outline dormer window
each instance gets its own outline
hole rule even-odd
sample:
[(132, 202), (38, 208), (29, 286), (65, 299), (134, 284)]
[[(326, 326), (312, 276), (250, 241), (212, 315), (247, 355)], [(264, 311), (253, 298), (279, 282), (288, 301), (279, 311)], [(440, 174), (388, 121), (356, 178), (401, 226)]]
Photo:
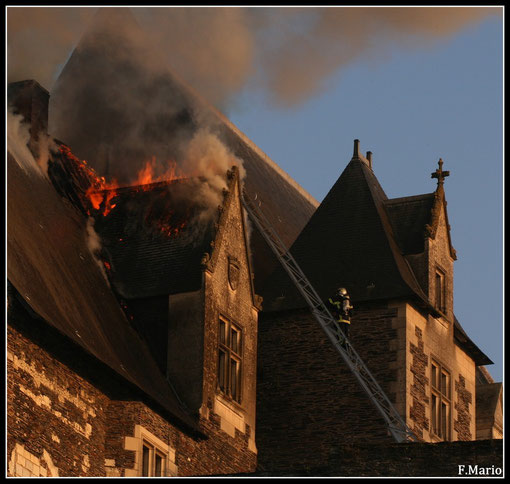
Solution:
[(435, 278), (435, 298), (434, 305), (437, 310), (444, 314), (446, 313), (446, 300), (445, 273), (436, 267)]
[(241, 400), (241, 381), (242, 359), (242, 333), (241, 329), (227, 319), (220, 318), (219, 325), (218, 371), (218, 385), (221, 392), (226, 396), (239, 403)]

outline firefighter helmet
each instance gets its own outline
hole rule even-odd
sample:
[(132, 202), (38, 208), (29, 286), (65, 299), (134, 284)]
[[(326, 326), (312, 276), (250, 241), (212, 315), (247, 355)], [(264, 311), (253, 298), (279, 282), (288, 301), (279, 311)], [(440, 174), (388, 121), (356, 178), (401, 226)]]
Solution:
[(337, 294), (340, 296), (345, 297), (349, 297), (348, 293), (346, 289), (342, 287), (340, 287), (339, 289), (338, 287)]

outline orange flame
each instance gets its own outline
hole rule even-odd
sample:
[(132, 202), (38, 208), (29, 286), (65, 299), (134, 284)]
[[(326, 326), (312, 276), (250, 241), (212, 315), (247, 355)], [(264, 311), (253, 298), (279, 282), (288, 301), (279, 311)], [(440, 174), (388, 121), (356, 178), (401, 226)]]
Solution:
[(165, 172), (157, 176), (155, 175), (156, 167), (156, 158), (153, 156), (151, 160), (147, 161), (142, 169), (138, 172), (137, 177), (132, 185), (143, 186), (162, 181), (172, 181), (186, 178), (178, 169), (177, 164), (173, 161), (168, 161), (168, 166)]
[[(117, 181), (114, 178), (111, 182), (107, 182), (104, 177), (100, 177), (92, 168), (87, 165), (87, 162), (76, 157), (66, 145), (61, 145), (59, 148), (60, 152), (78, 168), (79, 173), (84, 176), (87, 181), (88, 185), (84, 195), (87, 203), (85, 205), (91, 206), (94, 211), (102, 216), (106, 216), (116, 207), (116, 203), (112, 203), (117, 195), (120, 187)], [(157, 165), (155, 157), (152, 157), (137, 174), (136, 179), (129, 185), (140, 187), (141, 190), (148, 190), (151, 184), (164, 181), (169, 182), (185, 178), (185, 175), (178, 169), (177, 164), (173, 161), (168, 161), (166, 170), (157, 176), (156, 171)], [(186, 227), (186, 222), (170, 223), (168, 213), (167, 216), (153, 222), (162, 234), (168, 237), (175, 236)], [(104, 263), (108, 270), (111, 270), (110, 266)], [(91, 215), (90, 210), (87, 210), (88, 215)]]

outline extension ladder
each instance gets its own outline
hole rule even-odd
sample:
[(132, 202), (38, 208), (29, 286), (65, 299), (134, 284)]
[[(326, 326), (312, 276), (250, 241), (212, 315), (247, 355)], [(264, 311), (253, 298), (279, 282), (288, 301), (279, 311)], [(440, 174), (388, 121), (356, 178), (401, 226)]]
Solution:
[(386, 422), (389, 431), (397, 442), (418, 442), (417, 438), (402, 418), (343, 333), (339, 325), (312, 286), (270, 223), (261, 211), (243, 190), (242, 195), (242, 202), (244, 207), (264, 238), (272, 249), (275, 254), (308, 304), (313, 315), (319, 323), (356, 378)]

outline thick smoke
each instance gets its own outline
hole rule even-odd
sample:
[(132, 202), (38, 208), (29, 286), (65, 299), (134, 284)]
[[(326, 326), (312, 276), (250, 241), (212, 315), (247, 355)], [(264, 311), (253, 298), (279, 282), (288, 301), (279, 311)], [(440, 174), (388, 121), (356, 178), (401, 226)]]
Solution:
[(95, 9), (80, 8), (26, 7), (7, 7), (7, 65), (9, 82), (31, 79), (35, 79), (47, 89), (51, 88), (61, 68), (66, 61), (73, 47), (86, 27), (88, 21), (93, 17)]
[[(354, 7), (302, 8), (205, 8), (169, 7), (163, 8), (131, 8), (132, 12), (146, 32), (144, 36), (160, 52), (175, 71), (212, 102), (223, 105), (249, 82), (256, 82), (269, 90), (274, 102), (287, 105), (301, 102), (322, 88), (328, 77), (351, 62), (364, 56), (379, 53), (397, 41), (400, 45), (420, 45), (446, 37), (490, 15), (501, 15), (501, 8), (487, 7)], [(94, 18), (95, 8), (8, 7), (8, 80), (35, 78), (50, 90), (59, 71), (84, 30)], [(135, 29), (127, 32), (135, 43), (140, 39)], [(121, 31), (123, 26), (113, 23), (111, 28)]]
[(87, 219), (86, 232), (86, 241), (87, 247), (89, 251), (92, 256), (94, 261), (100, 269), (101, 273), (109, 286), (110, 286), (109, 280), (103, 263), (100, 256), (102, 248), (102, 244), (100, 236), (97, 233), (94, 228), (94, 220), (91, 216)]
[(202, 181), (195, 186), (193, 192), (188, 195), (189, 199), (201, 204), (205, 208), (198, 216), (197, 223), (215, 219), (217, 207), (222, 204), (223, 196), (223, 190), (227, 189), (226, 174), (234, 165), (238, 167), (241, 180), (245, 177), (245, 171), (241, 160), (231, 153), (215, 134), (204, 128), (197, 130), (187, 145), (181, 165), (181, 169), (192, 176), (202, 177)]

